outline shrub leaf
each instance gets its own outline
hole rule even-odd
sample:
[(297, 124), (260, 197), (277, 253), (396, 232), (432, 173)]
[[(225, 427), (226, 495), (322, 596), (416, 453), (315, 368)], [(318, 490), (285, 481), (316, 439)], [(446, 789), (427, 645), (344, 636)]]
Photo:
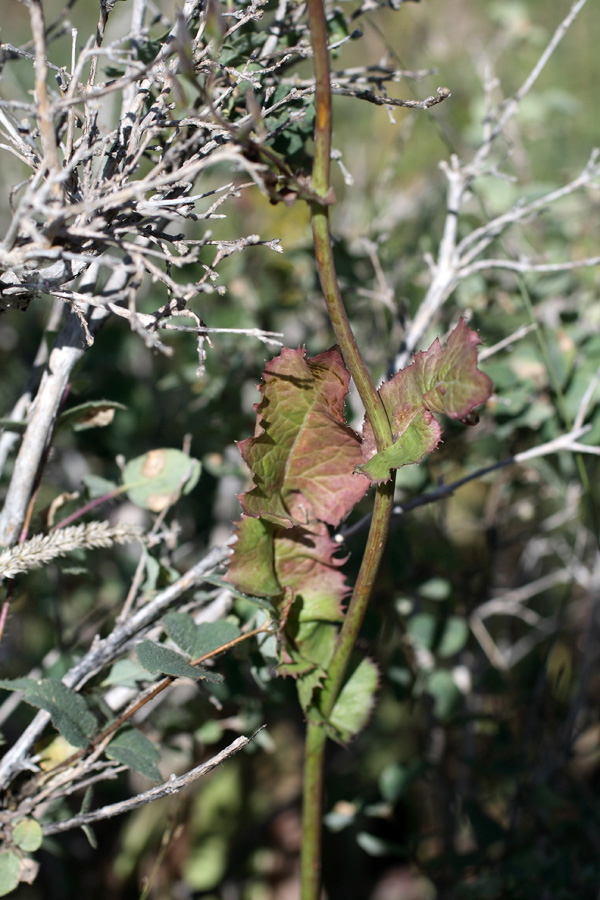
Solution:
[(106, 756), (110, 759), (116, 760), (154, 781), (161, 781), (162, 777), (157, 765), (160, 754), (156, 745), (137, 729), (127, 729), (120, 732), (111, 742), (106, 751)]

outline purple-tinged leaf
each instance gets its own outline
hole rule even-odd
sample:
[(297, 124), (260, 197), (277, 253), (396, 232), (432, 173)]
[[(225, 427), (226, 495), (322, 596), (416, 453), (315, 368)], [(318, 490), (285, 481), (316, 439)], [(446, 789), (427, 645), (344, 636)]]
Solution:
[(477, 345), (481, 342), (478, 334), (468, 328), (462, 317), (455, 329), (450, 334), (445, 348), (443, 351), (437, 338), (428, 351), (416, 354), (415, 362), (424, 391), (423, 398), (426, 408), (433, 412), (443, 413), (451, 418), (460, 420), (469, 416), (474, 408), (486, 402), (492, 393), (493, 385), (490, 378), (477, 368)]
[(314, 358), (307, 358), (304, 350), (283, 348), (282, 353), (267, 364), (260, 389), (263, 398), (255, 408), (258, 415), (255, 436), (241, 442), (238, 448), (252, 472), (254, 487), (239, 497), (245, 515), (263, 519), (286, 528), (321, 521), (337, 527), (367, 490), (369, 481), (353, 470), (361, 462), (360, 437), (344, 422), (344, 405), (349, 383), (349, 375), (338, 349), (334, 348)]
[(274, 561), (274, 526), (270, 523), (257, 518), (243, 517), (237, 524), (237, 538), (224, 580), (238, 590), (248, 594), (264, 597), (279, 596), (283, 590), (276, 576)]
[(380, 388), (379, 393), (389, 417), (395, 443), (377, 454), (372, 430), (368, 422), (365, 423), (362, 453), (366, 463), (358, 468), (373, 482), (378, 484), (388, 480), (392, 469), (418, 462), (437, 447), (441, 438), (441, 427), (432, 414), (441, 413), (458, 420), (468, 419), (476, 407), (487, 401), (493, 389), (491, 379), (477, 368), (477, 345), (480, 341), (478, 335), (469, 329), (462, 318), (452, 332), (443, 350), (437, 338), (429, 349), (416, 354), (413, 363), (396, 374)]
[(282, 596), (284, 587), (293, 594), (294, 620), (301, 622), (317, 620), (335, 622), (342, 620), (342, 602), (348, 592), (344, 576), (340, 570), (345, 560), (338, 557), (339, 545), (331, 539), (326, 525), (320, 523), (308, 528), (283, 529), (258, 519), (244, 517), (238, 524), (238, 540), (235, 545), (225, 580), (239, 590), (259, 596)]
[(340, 546), (331, 539), (326, 525), (319, 524), (310, 528), (276, 529), (275, 550), (275, 566), (279, 583), (291, 589), (294, 594), (298, 621), (338, 621), (342, 619), (341, 603), (348, 592), (345, 578), (340, 569), (346, 560), (335, 556)]

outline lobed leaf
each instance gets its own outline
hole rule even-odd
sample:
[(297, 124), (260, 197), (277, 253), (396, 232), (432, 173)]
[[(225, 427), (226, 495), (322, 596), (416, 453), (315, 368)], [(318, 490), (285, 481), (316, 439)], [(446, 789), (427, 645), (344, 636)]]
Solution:
[(279, 583), (291, 589), (295, 596), (295, 603), (299, 621), (303, 622), (316, 620), (337, 622), (342, 620), (342, 601), (348, 593), (345, 577), (339, 568), (347, 561), (334, 555), (339, 551), (339, 545), (331, 539), (326, 525), (321, 523), (308, 528), (276, 529), (274, 544), (275, 568)]
[(297, 679), (298, 697), (302, 708), (307, 715), (312, 705), (315, 690), (323, 685), (335, 647), (338, 635), (338, 628), (334, 623), (314, 622), (302, 623), (296, 633), (288, 626), (286, 633), (289, 639), (281, 654), (282, 660), (278, 667), (279, 674), (292, 676)]
[(334, 348), (313, 358), (306, 358), (305, 350), (284, 348), (280, 355), (267, 363), (260, 389), (263, 398), (256, 407), (257, 423), (255, 435), (239, 443), (240, 453), (252, 471), (254, 487), (239, 497), (244, 513), (287, 528), (320, 520), (336, 527), (366, 492), (369, 481), (353, 471), (361, 461), (360, 438), (344, 421), (344, 404), (350, 377), (338, 349)]
[(326, 678), (326, 672), (321, 666), (314, 666), (313, 668), (299, 675), (296, 681), (296, 685), (299, 703), (303, 711), (307, 714), (313, 704), (314, 694), (316, 690), (321, 688)]
[(443, 431), (432, 413), (442, 413), (454, 419), (466, 419), (476, 407), (485, 402), (491, 395), (493, 386), (489, 377), (477, 368), (477, 346), (480, 341), (478, 335), (461, 318), (458, 325), (451, 333), (444, 350), (437, 338), (428, 350), (417, 353), (412, 364), (397, 373), (379, 389), (379, 393), (389, 418), (395, 440), (391, 446), (377, 453), (373, 433), (369, 422), (365, 422), (362, 454), (367, 463), (357, 468), (376, 484), (389, 480), (390, 470), (418, 462), (438, 446)]
[(224, 581), (243, 593), (264, 597), (274, 597), (282, 594), (283, 590), (275, 574), (274, 551), (274, 526), (269, 522), (246, 516), (236, 523), (237, 539)]
[[(359, 467), (373, 482), (379, 484), (389, 480), (391, 470), (420, 462), (424, 456), (435, 449), (441, 440), (442, 430), (440, 425), (430, 412), (421, 408), (416, 410), (408, 406), (398, 410), (393, 424), (394, 430), (394, 443), (373, 456), (366, 464)], [(371, 426), (365, 422), (365, 448), (362, 454), (367, 458), (370, 452), (376, 451)]]
[(294, 595), (293, 616), (300, 622), (315, 621), (339, 622), (342, 618), (342, 602), (348, 592), (344, 574), (339, 570), (346, 560), (335, 556), (340, 547), (330, 536), (326, 525), (320, 522), (309, 527), (285, 529), (266, 523), (261, 520), (244, 517), (238, 526), (238, 537), (225, 580), (240, 590), (277, 597), (276, 608), (281, 613), (283, 603), (283, 585)]

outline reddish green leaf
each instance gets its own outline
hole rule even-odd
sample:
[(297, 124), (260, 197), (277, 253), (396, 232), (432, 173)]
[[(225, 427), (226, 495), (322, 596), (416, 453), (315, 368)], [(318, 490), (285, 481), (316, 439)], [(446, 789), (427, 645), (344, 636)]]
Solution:
[(283, 348), (281, 354), (267, 364), (260, 389), (263, 398), (255, 408), (258, 415), (255, 436), (240, 443), (239, 448), (253, 475), (254, 487), (239, 498), (247, 516), (259, 517), (286, 528), (319, 520), (336, 527), (366, 492), (369, 481), (353, 470), (361, 462), (360, 439), (344, 422), (344, 403), (349, 383), (349, 376), (338, 349), (334, 348), (316, 357), (307, 359), (304, 350)]
[(477, 345), (481, 342), (478, 334), (468, 328), (463, 317), (449, 336), (446, 347), (443, 351), (437, 338), (428, 351), (419, 353), (415, 356), (415, 364), (419, 373), (420, 382), (426, 391), (423, 395), (425, 406), (432, 412), (442, 413), (454, 419), (462, 419), (468, 416), (474, 408), (488, 401), (493, 389), (491, 379), (477, 368)]
[(377, 454), (372, 429), (367, 421), (364, 428), (363, 458), (369, 461), (358, 468), (373, 482), (380, 483), (389, 479), (391, 469), (418, 462), (423, 456), (436, 448), (441, 438), (441, 427), (431, 413), (442, 413), (454, 419), (464, 419), (489, 398), (493, 387), (491, 380), (477, 368), (477, 353), (478, 335), (469, 329), (462, 318), (452, 332), (443, 350), (437, 338), (428, 350), (417, 353), (412, 364), (399, 372), (381, 387), (379, 392), (389, 417), (394, 437), (394, 444)]
[(240, 590), (262, 596), (277, 596), (282, 594), (284, 585), (294, 596), (294, 617), (298, 622), (319, 621), (337, 622), (342, 619), (342, 602), (348, 591), (345, 578), (340, 569), (346, 560), (335, 555), (340, 546), (331, 539), (326, 524), (316, 524), (309, 528), (283, 529), (258, 519), (244, 517), (238, 525), (238, 537), (225, 580)]
[(340, 546), (331, 539), (326, 525), (318, 524), (310, 528), (276, 529), (274, 547), (276, 572), (279, 583), (291, 588), (296, 598), (298, 620), (302, 622), (315, 620), (328, 621), (338, 621), (342, 619), (341, 602), (348, 592), (344, 575), (339, 571), (345, 560), (335, 556)]
[[(442, 430), (440, 425), (430, 412), (421, 407), (415, 410), (405, 408), (398, 411), (394, 425), (394, 443), (371, 458), (368, 463), (359, 468), (375, 483), (379, 484), (390, 479), (390, 470), (417, 463), (428, 453), (436, 448), (441, 438)], [(369, 425), (365, 423), (365, 445), (364, 456), (368, 459), (368, 454), (375, 450), (373, 434)]]
[(274, 556), (274, 526), (270, 523), (256, 518), (244, 517), (237, 524), (237, 541), (234, 546), (227, 573), (224, 580), (242, 592), (263, 597), (282, 595), (282, 588), (275, 573)]

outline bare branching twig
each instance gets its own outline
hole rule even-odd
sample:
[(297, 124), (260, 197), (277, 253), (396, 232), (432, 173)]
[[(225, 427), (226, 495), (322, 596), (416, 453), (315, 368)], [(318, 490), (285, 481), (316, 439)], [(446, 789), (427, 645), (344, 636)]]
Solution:
[(240, 736), (212, 758), (181, 776), (172, 775), (166, 782), (127, 800), (97, 809), (92, 812), (82, 814), (63, 821), (44, 826), (44, 834), (47, 836), (60, 833), (99, 821), (121, 815), (146, 804), (178, 792), (208, 774), (223, 763), (248, 745), (255, 735), (249, 738)]

